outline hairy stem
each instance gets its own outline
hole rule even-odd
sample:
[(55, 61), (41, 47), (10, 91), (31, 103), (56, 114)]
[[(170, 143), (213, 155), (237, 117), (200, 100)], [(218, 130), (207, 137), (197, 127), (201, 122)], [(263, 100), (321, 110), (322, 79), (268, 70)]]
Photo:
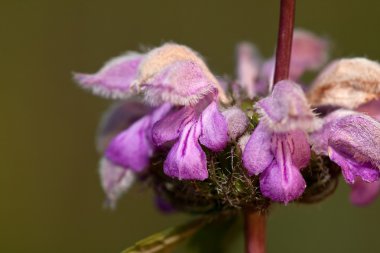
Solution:
[(278, 36), (276, 54), (276, 60), (274, 78), (274, 85), (279, 81), (288, 79), (289, 75), (289, 70), (291, 57), (292, 43), (294, 26), (295, 12), (295, 0), (281, 0), (280, 14)]
[(266, 217), (264, 213), (245, 211), (244, 216), (245, 243), (245, 253), (265, 253), (266, 249), (265, 245), (266, 243)]

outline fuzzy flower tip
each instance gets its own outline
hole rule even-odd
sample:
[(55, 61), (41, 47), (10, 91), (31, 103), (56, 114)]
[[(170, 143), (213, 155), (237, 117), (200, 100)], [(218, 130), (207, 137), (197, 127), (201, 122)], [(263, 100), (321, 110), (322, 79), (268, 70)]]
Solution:
[(351, 185), (359, 178), (367, 182), (373, 182), (379, 179), (380, 175), (380, 155), (378, 151), (380, 150), (380, 123), (368, 116), (350, 111), (339, 110), (330, 114), (324, 119), (324, 123), (321, 129), (317, 131), (310, 136), (313, 144), (313, 149), (318, 153), (328, 155), (332, 161), (336, 163), (341, 167), (344, 178)]
[(305, 181), (300, 173), (300, 169), (304, 168), (308, 163), (310, 159), (310, 147), (305, 130), (309, 128), (312, 124), (314, 117), (307, 103), (304, 95), (301, 89), (294, 83), (287, 81), (283, 81), (276, 84), (273, 91), (272, 95), (259, 101), (257, 106), (262, 116), (260, 123), (255, 129), (244, 149), (243, 156), (243, 162), (250, 175), (260, 175), (260, 188), (264, 196), (276, 201), (287, 203), (300, 197), (306, 187)]
[(296, 129), (301, 129), (309, 131), (315, 128), (317, 123), (313, 112), (311, 111), (304, 93), (300, 86), (293, 82), (288, 80), (281, 81), (276, 84), (271, 95), (257, 102), (256, 107), (261, 116), (261, 120), (272, 129), (277, 132), (285, 132)]
[(167, 43), (160, 47), (154, 49), (145, 54), (129, 53), (115, 58), (108, 62), (96, 74), (84, 74), (78, 73), (74, 74), (74, 79), (78, 82), (81, 87), (92, 90), (95, 94), (115, 99), (126, 98), (141, 93), (147, 102), (154, 105), (158, 105), (167, 102), (176, 105), (194, 105), (203, 98), (211, 93), (218, 94), (220, 100), (224, 102), (230, 102), (219, 82), (211, 72), (199, 55), (187, 47), (172, 43)]

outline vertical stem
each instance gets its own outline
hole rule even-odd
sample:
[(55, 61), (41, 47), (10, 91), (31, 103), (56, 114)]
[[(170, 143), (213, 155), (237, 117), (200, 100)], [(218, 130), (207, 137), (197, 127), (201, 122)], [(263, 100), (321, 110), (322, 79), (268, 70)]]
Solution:
[(281, 0), (280, 13), (279, 25), (277, 46), (276, 53), (276, 59), (274, 79), (274, 84), (282, 80), (288, 79), (289, 75), (289, 69), (291, 56), (293, 33), (294, 28), (295, 10), (295, 0)]
[(244, 215), (244, 219), (245, 241), (245, 253), (266, 253), (266, 217), (264, 213), (255, 212), (251, 212), (247, 210)]

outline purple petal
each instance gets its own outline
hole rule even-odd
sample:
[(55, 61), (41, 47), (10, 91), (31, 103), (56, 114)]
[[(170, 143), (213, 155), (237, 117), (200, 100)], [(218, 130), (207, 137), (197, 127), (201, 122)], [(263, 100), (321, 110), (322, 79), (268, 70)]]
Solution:
[(182, 130), (183, 130), (184, 126), (194, 119), (194, 112), (193, 108), (189, 107), (183, 107), (183, 108), (171, 112), (166, 116), (159, 121), (153, 126), (152, 133), (153, 141), (155, 145), (159, 146), (167, 142), (177, 139)]
[(127, 170), (121, 167), (114, 164), (105, 158), (103, 158), (100, 163), (99, 173), (100, 173), (101, 184), (103, 189), (107, 196), (107, 204), (112, 208), (116, 208), (116, 203), (122, 194), (126, 192), (130, 188), (133, 183), (135, 179), (135, 174), (131, 170)]
[(199, 122), (191, 122), (185, 126), (181, 134), (179, 141), (173, 146), (168, 155), (164, 163), (164, 173), (169, 176), (177, 178), (181, 180), (183, 179), (188, 180), (203, 180), (208, 178), (208, 174), (206, 156), (199, 143), (198, 144), (198, 139), (201, 133), (201, 128)]
[(201, 134), (199, 140), (201, 144), (214, 151), (218, 151), (222, 150), (226, 147), (228, 140), (228, 130), (226, 120), (223, 116), (219, 110), (216, 102), (213, 102), (202, 112), (200, 120), (201, 124)]
[(355, 114), (355, 112), (354, 111), (344, 110), (338, 110), (329, 114), (325, 117), (323, 119), (322, 125), (319, 129), (315, 131), (310, 134), (310, 141), (312, 145), (312, 149), (317, 153), (319, 154), (328, 155), (328, 141), (332, 132), (334, 128), (333, 127), (337, 120), (350, 115)]
[(275, 134), (273, 138), (273, 146), (272, 148), (275, 153), (275, 159), (267, 169), (260, 175), (260, 188), (264, 196), (276, 201), (287, 203), (300, 197), (306, 187), (306, 184), (299, 170), (295, 165), (292, 159), (291, 137), (289, 135), (281, 134)]
[(311, 139), (314, 151), (327, 155), (342, 168), (343, 175), (348, 183), (354, 183), (357, 177), (361, 178), (365, 181), (370, 182), (377, 180), (380, 176), (380, 127), (380, 123), (368, 116), (351, 111), (339, 110), (330, 114), (325, 118), (324, 123), (321, 129), (311, 135)]
[(334, 150), (347, 155), (361, 164), (370, 163), (376, 168), (380, 169), (380, 123), (368, 116), (357, 113), (358, 114), (349, 115), (338, 120), (333, 124), (331, 133), (329, 137), (328, 145)]
[(255, 129), (250, 138), (245, 146), (243, 153), (243, 163), (249, 174), (250, 175), (257, 175), (264, 171), (272, 162), (274, 158), (273, 154), (271, 150), (272, 135), (273, 135), (272, 131), (267, 128), (264, 124), (260, 122), (258, 126)]
[(369, 183), (362, 180), (358, 180), (352, 185), (350, 197), (351, 203), (357, 206), (365, 206), (371, 204), (378, 196), (380, 192), (380, 181)]
[(307, 31), (303, 30), (296, 30), (294, 33), (292, 48), (291, 62), (290, 67), (289, 75), (291, 80), (299, 80), (305, 71), (310, 70), (316, 70), (320, 67), (325, 63), (327, 59), (328, 45), (327, 41)]
[(104, 65), (104, 67), (94, 74), (84, 74), (78, 73), (74, 75), (74, 79), (84, 88), (92, 90), (95, 94), (106, 97), (117, 98), (125, 98), (131, 95), (131, 85), (133, 81), (137, 78), (138, 68), (142, 60), (143, 56), (136, 53), (127, 53), (127, 54), (117, 57), (111, 60)]
[(242, 43), (238, 45), (237, 52), (238, 64), (237, 68), (238, 82), (242, 88), (243, 87), (246, 90), (248, 97), (252, 99), (256, 94), (256, 82), (258, 77), (259, 71), (259, 60), (254, 46), (249, 43)]
[(305, 132), (298, 130), (289, 133), (289, 137), (287, 138), (288, 144), (289, 145), (292, 156), (292, 161), (295, 166), (296, 167), (301, 169), (302, 168), (306, 167), (309, 163), (311, 156), (311, 152), (310, 145), (308, 141), (308, 138)]
[(131, 125), (146, 114), (149, 114), (152, 108), (141, 103), (133, 101), (129, 101), (127, 102), (123, 101), (113, 105), (106, 111), (101, 120), (97, 133), (96, 145), (99, 152), (103, 152), (106, 148), (113, 137), (130, 126)]
[(219, 97), (224, 103), (229, 101), (223, 89), (215, 77), (210, 71), (200, 56), (188, 47), (172, 43), (167, 43), (160, 47), (151, 50), (146, 56), (139, 69), (139, 77), (136, 84), (146, 91), (147, 100), (152, 103), (159, 103), (162, 101), (170, 102), (176, 105), (184, 105), (195, 104), (200, 99), (211, 92), (217, 91)]
[(309, 106), (304, 93), (300, 86), (295, 83), (288, 80), (277, 82), (270, 97), (265, 98), (256, 103), (256, 107), (261, 115), (263, 120), (270, 128), (276, 132), (286, 132), (297, 129), (307, 130), (311, 130), (316, 127), (316, 123), (314, 115)]
[(151, 144), (147, 135), (149, 128), (151, 120), (150, 115), (142, 118), (136, 122), (126, 130), (122, 132), (113, 139), (105, 152), (105, 156), (111, 161), (116, 164), (133, 170), (139, 172), (149, 165), (149, 159), (153, 153), (153, 148)]
[(357, 177), (362, 179), (364, 181), (368, 182), (372, 182), (377, 181), (380, 177), (380, 173), (379, 168), (374, 166), (368, 162), (364, 163), (360, 163), (353, 159), (350, 155), (342, 154), (335, 150), (331, 148), (328, 151), (330, 159), (336, 163), (341, 167), (342, 171), (345, 181), (351, 184), (354, 183)]
[(154, 124), (163, 117), (164, 117), (171, 107), (171, 104), (164, 104), (155, 110), (150, 114), (137, 121), (126, 130), (122, 132), (113, 139), (105, 152), (105, 156), (111, 161), (116, 164), (133, 170), (137, 172), (140, 172), (149, 165), (149, 160), (153, 153), (154, 149), (152, 142), (152, 128)]
[(242, 110), (237, 107), (231, 107), (226, 110), (222, 113), (225, 119), (226, 119), (228, 130), (228, 134), (231, 139), (231, 140), (235, 140), (244, 133), (248, 125), (248, 119), (246, 115)]

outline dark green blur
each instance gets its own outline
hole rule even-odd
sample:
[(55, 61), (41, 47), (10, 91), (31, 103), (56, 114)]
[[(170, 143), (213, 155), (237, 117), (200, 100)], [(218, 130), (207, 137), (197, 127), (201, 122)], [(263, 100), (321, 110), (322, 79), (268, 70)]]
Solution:
[[(98, 181), (97, 166), (99, 156), (94, 149), (94, 136), (99, 117), (111, 102), (79, 89), (71, 80), (71, 71), (95, 72), (106, 60), (127, 50), (136, 50), (143, 46), (156, 46), (165, 41), (174, 41), (188, 45), (201, 53), (206, 59), (212, 70), (219, 74), (227, 73), (231, 76), (234, 72), (234, 45), (243, 39), (255, 42), (266, 57), (272, 54), (276, 37), (279, 1), (271, 0), (228, 1), (194, 0), (85, 1), (81, 0), (52, 1), (32, 0), (0, 0), (0, 9), (0, 183), (0, 252), (8, 253), (106, 253), (118, 252), (136, 240), (186, 219), (185, 215), (163, 216), (155, 210), (150, 192), (139, 186), (121, 200), (117, 209), (113, 212), (102, 208), (103, 194)], [(326, 252), (340, 253), (359, 252), (380, 252), (378, 236), (380, 201), (365, 209), (352, 207), (347, 201), (348, 188), (342, 181), (337, 193), (323, 203), (309, 206), (303, 205), (276, 206), (269, 220), (268, 237), (268, 252)], [(326, 36), (333, 42), (333, 57), (350, 56), (367, 56), (373, 59), (380, 59), (380, 2), (371, 0), (354, 1), (350, 0), (299, 0), (297, 7), (296, 25)]]

